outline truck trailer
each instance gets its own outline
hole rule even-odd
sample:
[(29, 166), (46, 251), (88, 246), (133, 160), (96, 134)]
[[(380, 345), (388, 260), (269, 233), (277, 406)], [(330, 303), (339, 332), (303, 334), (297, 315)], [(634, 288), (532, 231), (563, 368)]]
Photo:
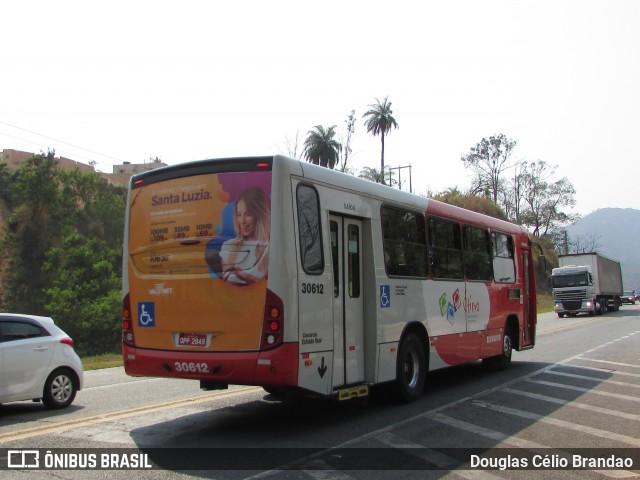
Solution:
[(620, 263), (596, 252), (588, 253), (563, 255), (559, 256), (559, 267), (552, 270), (552, 285), (555, 311), (560, 318), (567, 316), (573, 316), (579, 313), (587, 313), (592, 316), (610, 311), (619, 311), (620, 300), (623, 290), (623, 283)]

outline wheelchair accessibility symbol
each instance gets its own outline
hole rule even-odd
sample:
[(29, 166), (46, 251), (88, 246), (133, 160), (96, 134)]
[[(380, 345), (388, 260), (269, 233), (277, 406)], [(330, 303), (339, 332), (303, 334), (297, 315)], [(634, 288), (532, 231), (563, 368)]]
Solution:
[(390, 307), (390, 286), (388, 285), (380, 285), (380, 305), (382, 308), (386, 308)]
[(155, 306), (154, 302), (139, 302), (138, 305), (138, 327), (155, 327)]

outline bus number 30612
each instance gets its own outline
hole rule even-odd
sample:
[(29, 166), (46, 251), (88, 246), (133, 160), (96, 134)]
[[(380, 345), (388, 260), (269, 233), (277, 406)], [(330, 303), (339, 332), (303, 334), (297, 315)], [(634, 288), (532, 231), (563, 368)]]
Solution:
[(302, 283), (302, 293), (305, 294), (318, 294), (322, 295), (324, 292), (324, 285), (319, 283)]
[(199, 363), (193, 362), (174, 362), (175, 371), (183, 373), (210, 373), (209, 369), (207, 364), (203, 362)]

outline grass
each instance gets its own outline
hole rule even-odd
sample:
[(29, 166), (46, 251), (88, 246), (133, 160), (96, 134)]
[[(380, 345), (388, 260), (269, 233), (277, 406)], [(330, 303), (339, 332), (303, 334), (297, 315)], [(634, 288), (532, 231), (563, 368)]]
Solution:
[(118, 353), (114, 353), (110, 354), (105, 354), (94, 356), (90, 356), (82, 357), (82, 361), (83, 365), (85, 371), (101, 369), (114, 367), (118, 367), (123, 365), (122, 354)]
[[(123, 365), (122, 355), (119, 353), (115, 353), (111, 354), (106, 354), (95, 356), (82, 357), (82, 360), (85, 371), (101, 369), (105, 368), (118, 367)], [(553, 297), (549, 294), (539, 294), (537, 297), (537, 313), (544, 313), (553, 311)]]
[(537, 313), (546, 313), (554, 311), (554, 303), (553, 298), (551, 294), (537, 294)]

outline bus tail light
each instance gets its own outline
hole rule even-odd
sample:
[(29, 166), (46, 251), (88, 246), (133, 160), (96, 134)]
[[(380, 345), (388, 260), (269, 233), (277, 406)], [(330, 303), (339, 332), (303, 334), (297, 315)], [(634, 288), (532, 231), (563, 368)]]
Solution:
[(135, 344), (133, 330), (133, 323), (131, 314), (130, 301), (130, 297), (128, 293), (123, 300), (122, 319), (122, 339), (123, 343), (134, 348)]
[(262, 332), (261, 343), (260, 350), (267, 350), (272, 349), (282, 344), (283, 338), (283, 323), (284, 319), (283, 304), (282, 300), (270, 290), (267, 289)]

